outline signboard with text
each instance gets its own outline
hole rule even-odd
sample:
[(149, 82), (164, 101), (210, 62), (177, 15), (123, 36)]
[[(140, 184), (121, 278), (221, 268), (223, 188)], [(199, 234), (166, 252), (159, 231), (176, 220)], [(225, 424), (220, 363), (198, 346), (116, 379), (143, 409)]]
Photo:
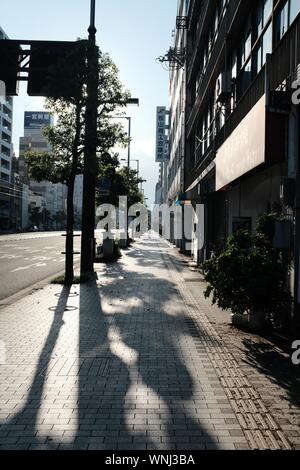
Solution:
[(51, 113), (43, 112), (25, 112), (24, 119), (24, 128), (27, 129), (40, 129), (43, 127), (48, 127), (52, 125), (53, 123), (53, 117)]
[(216, 165), (216, 190), (218, 191), (237, 179), (265, 162), (266, 117), (266, 101), (264, 95), (246, 116), (227, 139), (218, 151), (215, 161)]
[(169, 115), (169, 111), (167, 111), (166, 107), (157, 107), (157, 113), (156, 136), (156, 163), (163, 163), (169, 159), (169, 144), (167, 132), (168, 127), (167, 120), (167, 116)]

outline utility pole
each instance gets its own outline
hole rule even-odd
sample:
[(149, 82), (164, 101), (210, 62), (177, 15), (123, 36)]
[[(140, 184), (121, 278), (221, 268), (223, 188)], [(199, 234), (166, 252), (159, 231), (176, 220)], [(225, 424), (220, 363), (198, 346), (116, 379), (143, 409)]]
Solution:
[(131, 141), (130, 143), (131, 136), (131, 117), (127, 117), (128, 121), (128, 136), (129, 140), (128, 149), (128, 160), (127, 164), (129, 170), (130, 167), (131, 151)]
[(95, 190), (97, 166), (96, 156), (97, 148), (97, 125), (98, 103), (98, 85), (99, 81), (98, 58), (98, 48), (96, 45), (96, 39), (95, 14), (96, 0), (91, 0), (91, 14), (89, 30), (88, 53), (87, 59), (88, 63), (87, 94), (87, 99), (85, 121), (85, 142), (84, 165), (83, 196), (82, 225), (81, 252), (81, 276), (89, 275), (94, 272), (94, 253), (95, 249), (94, 242), (95, 216)]

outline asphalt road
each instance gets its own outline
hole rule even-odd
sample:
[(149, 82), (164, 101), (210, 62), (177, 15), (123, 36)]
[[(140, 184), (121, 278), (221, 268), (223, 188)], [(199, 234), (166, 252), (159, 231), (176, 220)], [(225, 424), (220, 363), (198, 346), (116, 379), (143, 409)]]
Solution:
[[(60, 231), (53, 233), (38, 233), (7, 235), (0, 236), (0, 301), (10, 296), (17, 293), (26, 288), (31, 287), (53, 275), (54, 276), (64, 270), (64, 255), (60, 254), (65, 250), (65, 239)], [(80, 251), (80, 237), (74, 238), (75, 251)], [(75, 264), (79, 262), (80, 255), (74, 255)]]

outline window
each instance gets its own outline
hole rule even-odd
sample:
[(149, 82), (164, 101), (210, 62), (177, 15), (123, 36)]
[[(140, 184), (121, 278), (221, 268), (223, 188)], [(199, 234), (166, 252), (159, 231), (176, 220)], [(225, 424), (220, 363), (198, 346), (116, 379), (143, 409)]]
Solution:
[(294, 21), (300, 12), (300, 1), (298, 0), (290, 0), (290, 24)]
[(270, 24), (270, 25), (265, 33), (264, 32), (262, 43), (263, 51), (262, 64), (263, 66), (266, 62), (266, 55), (272, 53), (273, 48), (272, 45), (272, 24)]
[(278, 13), (277, 14), (275, 26), (275, 31), (276, 43), (278, 43), (282, 38), (287, 31), (289, 23), (289, 14), (288, 16), (289, 10), (289, 3), (287, 0), (280, 9)]
[(4, 181), (9, 182), (9, 175), (1, 172), (0, 179)]
[(263, 11), (262, 4), (260, 3), (257, 10), (255, 24), (255, 37), (258, 38), (261, 33), (263, 29)]
[(254, 30), (254, 35), (255, 39), (259, 38), (259, 37), (267, 23), (272, 13), (273, 7), (273, 0), (261, 0), (257, 9), (255, 17)]
[(1, 165), (4, 169), (9, 170), (10, 168), (10, 163), (6, 160), (2, 158), (1, 161)]
[(266, 25), (268, 20), (272, 13), (273, 7), (273, 0), (264, 0), (263, 16), (264, 26)]
[(253, 63), (253, 72), (257, 75), (260, 71), (263, 65), (262, 60), (262, 47), (260, 44), (259, 46), (255, 52), (254, 54)]

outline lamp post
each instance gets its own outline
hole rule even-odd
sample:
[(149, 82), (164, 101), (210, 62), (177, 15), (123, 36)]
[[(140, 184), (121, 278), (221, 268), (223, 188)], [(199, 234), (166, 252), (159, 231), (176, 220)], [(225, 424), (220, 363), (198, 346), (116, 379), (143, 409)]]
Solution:
[(89, 34), (87, 60), (88, 67), (87, 90), (87, 99), (85, 121), (85, 140), (83, 194), (82, 227), (81, 250), (81, 277), (93, 273), (94, 253), (95, 203), (95, 195), (96, 173), (97, 166), (96, 162), (97, 140), (97, 124), (98, 102), (98, 84), (99, 80), (98, 65), (98, 49), (96, 44), (95, 10), (96, 4), (96, 0), (91, 0), (91, 6), (90, 25), (88, 30)]
[[(127, 116), (111, 116), (111, 118), (116, 119), (126, 119), (128, 122), (128, 136), (129, 140), (128, 147), (127, 166), (129, 168), (130, 168), (131, 150), (131, 117)], [(127, 102), (130, 104), (130, 103), (135, 104), (139, 102), (138, 99), (131, 99)]]

